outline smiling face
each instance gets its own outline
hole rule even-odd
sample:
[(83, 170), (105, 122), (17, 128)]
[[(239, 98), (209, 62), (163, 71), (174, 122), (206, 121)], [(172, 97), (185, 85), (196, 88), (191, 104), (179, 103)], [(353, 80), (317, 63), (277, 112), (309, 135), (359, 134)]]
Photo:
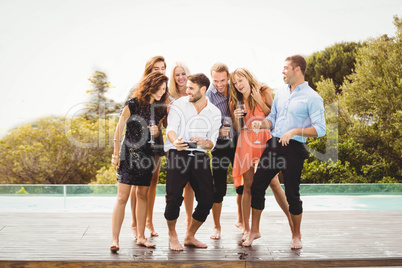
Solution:
[(214, 86), (218, 91), (219, 92), (226, 95), (227, 93), (228, 83), (230, 75), (225, 72), (220, 72), (212, 71), (211, 75), (212, 79), (212, 82)]
[(152, 68), (152, 72), (159, 72), (163, 74), (164, 76), (166, 72), (166, 70), (165, 63), (163, 61), (159, 61), (155, 63)]
[(182, 67), (178, 66), (175, 70), (174, 74), (174, 78), (178, 88), (180, 88), (184, 86), (186, 86), (187, 80), (187, 75), (185, 71)]
[(202, 89), (198, 84), (194, 83), (189, 80), (187, 82), (187, 86), (186, 93), (188, 94), (189, 98), (189, 102), (196, 102), (202, 98), (202, 92), (201, 94)]
[(163, 83), (154, 94), (153, 92), (152, 95), (151, 95), (153, 99), (157, 101), (161, 100), (161, 99), (165, 93), (166, 91), (167, 86), (166, 83)]
[(240, 76), (236, 74), (235, 74), (233, 78), (233, 85), (235, 86), (236, 90), (243, 94), (249, 94), (250, 92), (250, 85), (246, 77)]

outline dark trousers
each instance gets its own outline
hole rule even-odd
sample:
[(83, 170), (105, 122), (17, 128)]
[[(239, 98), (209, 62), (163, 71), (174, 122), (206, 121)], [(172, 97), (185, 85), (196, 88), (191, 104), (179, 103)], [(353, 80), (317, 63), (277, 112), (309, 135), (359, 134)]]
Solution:
[(166, 204), (164, 216), (168, 220), (175, 220), (179, 217), (180, 209), (183, 199), (183, 190), (188, 181), (195, 193), (195, 197), (197, 201), (197, 205), (192, 216), (196, 221), (204, 222), (208, 215), (213, 204), (213, 179), (210, 167), (210, 158), (205, 153), (195, 151), (192, 153), (196, 156), (189, 156), (190, 151), (184, 151), (170, 150), (169, 152), (167, 166), (166, 191)]
[(307, 151), (304, 144), (293, 140), (286, 146), (281, 145), (278, 138), (273, 137), (267, 141), (267, 145), (260, 159), (253, 181), (251, 188), (252, 201), (251, 202), (251, 207), (256, 209), (263, 210), (265, 206), (265, 192), (271, 181), (279, 171), (282, 171), (284, 179), (285, 191), (286, 197), (289, 204), (289, 212), (294, 215), (298, 215), (303, 212), (302, 205), (300, 198), (299, 188), (304, 161), (307, 156)]
[(214, 200), (214, 203), (221, 203), (227, 191), (227, 173), (230, 162), (233, 165), (236, 148), (237, 141), (237, 137), (233, 138), (235, 139), (229, 140), (224, 140), (218, 139), (215, 147), (212, 153), (212, 170), (214, 182), (214, 192), (213, 196)]

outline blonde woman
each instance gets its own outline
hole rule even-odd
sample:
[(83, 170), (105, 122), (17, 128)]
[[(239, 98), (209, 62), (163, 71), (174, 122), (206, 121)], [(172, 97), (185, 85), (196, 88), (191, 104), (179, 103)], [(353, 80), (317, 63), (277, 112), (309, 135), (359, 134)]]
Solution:
[[(184, 63), (180, 62), (176, 62), (172, 70), (169, 87), (170, 99), (172, 102), (182, 97), (187, 96), (186, 90), (187, 78), (190, 74), (188, 67)], [(190, 225), (190, 221), (192, 217), (194, 198), (194, 192), (189, 182), (185, 187), (183, 194), (186, 213), (186, 218), (185, 223), (187, 230)]]
[[(234, 120), (233, 125), (240, 133), (238, 140), (233, 167), (234, 186), (244, 185), (242, 201), (244, 232), (243, 241), (246, 240), (250, 231), (250, 223), (249, 223), (251, 208), (251, 187), (256, 166), (265, 148), (265, 144), (271, 137), (269, 130), (265, 129), (261, 129), (258, 134), (259, 144), (254, 143), (257, 139), (257, 135), (252, 129), (251, 125), (254, 120), (262, 120), (268, 116), (273, 101), (270, 90), (268, 86), (261, 86), (251, 73), (246, 68), (238, 68), (230, 75), (230, 109)], [(285, 193), (280, 184), (278, 175), (272, 181), (270, 185), (276, 199), (279, 205), (287, 217), (293, 234), (293, 226), (289, 211), (289, 206), (286, 199)], [(244, 104), (247, 108), (239, 108), (239, 104)], [(240, 125), (240, 121), (243, 121), (246, 129)]]

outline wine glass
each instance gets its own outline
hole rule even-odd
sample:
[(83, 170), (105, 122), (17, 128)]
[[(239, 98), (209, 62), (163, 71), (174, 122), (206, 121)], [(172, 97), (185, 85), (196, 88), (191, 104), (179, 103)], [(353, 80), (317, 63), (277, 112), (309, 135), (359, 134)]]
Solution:
[(247, 108), (245, 104), (243, 104), (240, 102), (238, 106), (238, 108), (242, 110), (243, 112), (243, 116), (242, 121), (243, 119), (243, 125), (242, 129), (246, 130), (248, 129), (246, 125), (245, 118), (245, 117), (247, 114)]
[[(190, 147), (190, 144), (195, 143), (195, 148), (197, 145), (197, 143), (193, 141), (188, 141), (187, 144), (188, 142), (189, 148), (191, 148), (193, 147)], [(190, 150), (190, 153), (187, 155), (191, 156), (195, 156), (193, 153), (194, 150)]]
[[(229, 116), (224, 116), (223, 119), (223, 127), (229, 127), (233, 126), (231, 124), (231, 117)], [(225, 138), (225, 140), (229, 140), (229, 136), (225, 136), (224, 140)]]
[[(191, 156), (196, 156), (193, 153), (193, 148), (196, 148), (197, 147), (197, 143), (198, 142), (189, 140), (186, 142), (189, 148), (188, 148), (190, 152), (188, 155)], [(190, 140), (192, 136), (193, 137), (198, 136), (194, 134), (196, 133), (190, 133)]]
[[(151, 135), (150, 133), (150, 141), (147, 142), (153, 144), (155, 143), (154, 140), (154, 136), (150, 130)], [(150, 121), (149, 119), (149, 123), (150, 127), (156, 126), (155, 125), (155, 120), (151, 119)]]
[(258, 122), (257, 124), (256, 120), (254, 123), (253, 121), (253, 131), (256, 133), (257, 137), (256, 141), (253, 143), (258, 144), (262, 143), (258, 140), (258, 138), (260, 127), (260, 123)]

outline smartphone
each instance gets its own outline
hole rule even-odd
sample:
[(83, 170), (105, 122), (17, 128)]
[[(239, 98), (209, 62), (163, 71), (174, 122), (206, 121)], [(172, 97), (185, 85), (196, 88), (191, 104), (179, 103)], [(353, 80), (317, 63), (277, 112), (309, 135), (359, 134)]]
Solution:
[(189, 141), (184, 143), (186, 144), (190, 147), (188, 148), (197, 148), (197, 142), (195, 141)]

